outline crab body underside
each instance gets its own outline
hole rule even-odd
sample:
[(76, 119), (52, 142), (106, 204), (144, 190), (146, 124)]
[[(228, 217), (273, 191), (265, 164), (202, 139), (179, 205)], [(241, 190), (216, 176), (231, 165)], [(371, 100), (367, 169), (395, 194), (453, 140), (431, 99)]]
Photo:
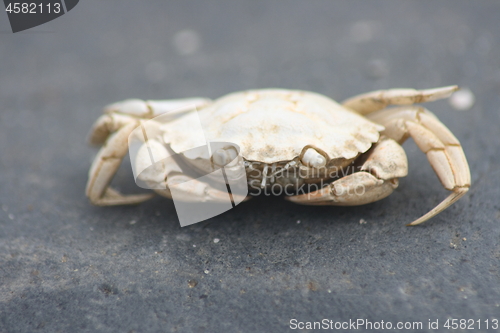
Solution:
[[(412, 104), (448, 97), (459, 88), (452, 86), (425, 90), (397, 89), (377, 91), (355, 96), (339, 104), (325, 96), (311, 92), (277, 89), (255, 90), (230, 94), (213, 101), (205, 98), (153, 101), (127, 100), (110, 105), (94, 125), (90, 138), (91, 144), (104, 144), (90, 169), (86, 192), (92, 203), (99, 205), (137, 204), (151, 198), (153, 194), (124, 195), (108, 187), (128, 149), (129, 139), (137, 128), (150, 135), (142, 139), (143, 148), (135, 158), (135, 168), (144, 170), (149, 156), (171, 156), (173, 152), (178, 158), (165, 159), (162, 165), (142, 173), (143, 181), (163, 185), (154, 190), (161, 195), (172, 198), (170, 187), (180, 184), (187, 201), (216, 202), (227, 199), (227, 193), (196, 180), (196, 176), (183, 171), (185, 164), (202, 173), (208, 173), (213, 165), (225, 166), (230, 172), (233, 161), (241, 160), (251, 194), (279, 186), (287, 200), (300, 204), (317, 205), (359, 205), (374, 202), (388, 196), (398, 185), (398, 178), (406, 176), (408, 168), (407, 158), (401, 144), (410, 136), (425, 154), (444, 188), (452, 192), (447, 198), (426, 214), (409, 225), (414, 225), (424, 222), (450, 206), (466, 193), (470, 186), (470, 173), (466, 158), (458, 140), (429, 110)], [(214, 141), (229, 143), (212, 151), (193, 154), (191, 147)], [(203, 131), (192, 130), (195, 122), (203, 124)], [(400, 107), (387, 108), (392, 104)]]

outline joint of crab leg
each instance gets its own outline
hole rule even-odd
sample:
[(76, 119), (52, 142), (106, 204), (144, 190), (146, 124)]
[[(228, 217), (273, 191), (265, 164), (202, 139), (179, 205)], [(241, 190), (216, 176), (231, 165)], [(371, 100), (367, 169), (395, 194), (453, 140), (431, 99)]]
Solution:
[(213, 153), (212, 158), (214, 164), (221, 167), (226, 166), (233, 166), (237, 161), (238, 152), (235, 148), (231, 146), (229, 146), (222, 148), (218, 149)]
[(315, 168), (320, 168), (326, 166), (327, 160), (325, 156), (319, 153), (316, 149), (312, 148), (308, 148), (303, 154), (301, 158), (301, 161), (304, 165)]
[(98, 118), (98, 119), (94, 124), (88, 136), (88, 142), (92, 145), (100, 145), (104, 143), (112, 133), (117, 132), (117, 131), (131, 123), (131, 122), (136, 123), (138, 120), (130, 116), (114, 113), (105, 114)]

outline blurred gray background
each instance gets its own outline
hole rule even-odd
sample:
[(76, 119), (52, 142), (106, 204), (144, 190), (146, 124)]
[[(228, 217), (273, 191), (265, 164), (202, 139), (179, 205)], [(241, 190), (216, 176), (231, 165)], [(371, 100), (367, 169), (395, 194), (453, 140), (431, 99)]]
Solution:
[[(12, 34), (5, 14), (0, 14), (0, 332), (156, 332), (288, 332), (291, 318), (300, 321), (366, 319), (372, 321), (422, 321), (426, 332), (428, 320), (439, 320), (441, 328), (447, 318), (482, 320), (500, 318), (500, 190), (499, 186), (500, 44), (500, 3), (496, 1), (294, 1), (108, 1), (86, 0), (61, 18), (22, 33)], [(404, 225), (425, 213), (447, 195), (425, 158), (412, 141), (405, 144), (411, 171), (391, 197), (377, 203), (351, 208), (297, 206), (274, 197), (258, 197), (224, 214), (201, 223), (180, 228), (172, 201), (158, 197), (139, 206), (102, 208), (91, 206), (84, 194), (87, 172), (96, 150), (87, 146), (85, 139), (92, 124), (106, 104), (127, 98), (160, 99), (200, 96), (215, 98), (230, 92), (252, 88), (277, 87), (310, 90), (341, 100), (362, 92), (393, 87), (428, 88), (454, 84), (471, 89), (477, 102), (468, 111), (459, 111), (446, 101), (426, 104), (460, 139), (471, 166), (473, 185), (468, 195), (443, 213), (419, 227), (409, 228)], [(113, 182), (126, 193), (137, 191), (127, 160)]]

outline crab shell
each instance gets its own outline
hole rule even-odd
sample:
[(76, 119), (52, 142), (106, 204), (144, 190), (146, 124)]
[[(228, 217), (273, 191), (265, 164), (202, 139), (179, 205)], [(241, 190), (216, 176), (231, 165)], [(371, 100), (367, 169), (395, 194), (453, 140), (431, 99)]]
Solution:
[[(277, 89), (263, 89), (229, 94), (218, 99), (212, 104), (197, 112), (203, 131), (193, 131), (193, 114), (162, 125), (163, 138), (166, 143), (170, 143), (172, 150), (179, 153), (200, 145), (201, 142), (229, 142), (238, 146), (242, 157), (246, 160), (259, 162), (267, 164), (291, 161), (301, 156), (307, 148), (314, 148), (329, 161), (338, 160), (352, 160), (369, 149), (373, 143), (377, 142), (384, 127), (374, 123), (342, 106), (326, 96), (311, 92)], [(198, 158), (206, 159), (210, 156), (190, 156), (189, 159)]]

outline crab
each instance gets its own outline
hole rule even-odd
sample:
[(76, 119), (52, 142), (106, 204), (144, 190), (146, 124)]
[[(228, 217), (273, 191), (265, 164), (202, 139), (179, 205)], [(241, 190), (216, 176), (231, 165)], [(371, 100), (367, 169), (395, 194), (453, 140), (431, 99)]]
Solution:
[[(451, 192), (444, 200), (425, 214), (408, 225), (417, 225), (435, 216), (454, 203), (468, 191), (471, 181), (468, 163), (459, 141), (435, 115), (423, 107), (415, 104), (449, 97), (459, 87), (448, 86), (426, 90), (400, 89), (381, 90), (358, 95), (339, 103), (325, 96), (307, 91), (276, 89), (253, 90), (229, 94), (213, 101), (206, 98), (146, 101), (131, 99), (109, 105), (94, 125), (90, 135), (90, 144), (103, 145), (90, 168), (86, 193), (93, 204), (102, 206), (140, 203), (151, 198), (155, 193), (124, 195), (110, 187), (110, 182), (127, 153), (129, 136), (146, 125), (149, 135), (142, 139), (145, 148), (135, 158), (135, 166), (143, 171), (147, 155), (168, 156), (176, 153), (183, 161), (171, 159), (145, 173), (144, 181), (163, 185), (159, 187), (151, 186), (158, 194), (172, 199), (171, 186), (182, 183), (181, 190), (186, 201), (217, 202), (227, 199), (227, 193), (200, 181), (196, 176), (183, 172), (180, 164), (187, 164), (199, 172), (208, 172), (207, 164), (230, 165), (238, 156), (242, 160), (249, 190), (265, 189), (279, 185), (295, 190), (284, 198), (297, 204), (314, 205), (355, 206), (371, 203), (387, 197), (398, 187), (398, 179), (407, 175), (408, 169), (407, 157), (401, 145), (410, 136), (427, 158), (443, 187)], [(213, 151), (194, 156), (184, 153), (204, 140), (209, 142), (216, 141), (229, 143)], [(194, 113), (205, 126), (203, 138), (192, 130)], [(298, 191), (306, 185), (319, 185), (308, 191)], [(168, 121), (156, 122), (157, 117), (168, 114)], [(248, 200), (249, 196), (237, 200)]]

